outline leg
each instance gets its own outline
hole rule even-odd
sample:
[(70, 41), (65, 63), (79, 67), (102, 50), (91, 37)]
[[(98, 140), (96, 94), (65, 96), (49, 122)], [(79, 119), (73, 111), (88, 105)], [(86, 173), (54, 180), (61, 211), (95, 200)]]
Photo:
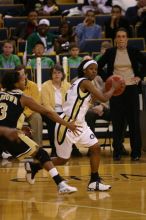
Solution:
[(100, 146), (97, 144), (94, 145), (89, 148), (90, 150), (90, 159), (91, 173), (95, 173), (98, 172), (100, 160)]
[(100, 178), (98, 173), (100, 160), (100, 146), (97, 144), (90, 146), (90, 159), (91, 173), (91, 177), (89, 182), (88, 189), (90, 191), (97, 191), (97, 190), (101, 191), (105, 191), (110, 189), (111, 187), (110, 185), (106, 185), (101, 183)]
[[(27, 180), (30, 184), (34, 184), (35, 180), (35, 178), (34, 180), (35, 175), (39, 169), (44, 168), (44, 169), (48, 171), (58, 187), (59, 191), (59, 193), (71, 193), (77, 191), (76, 187), (72, 187), (65, 183), (63, 179), (59, 174), (57, 170), (54, 166), (47, 152), (41, 148), (39, 148), (39, 149), (36, 153), (34, 157), (36, 159), (40, 162), (40, 164), (36, 164), (28, 162), (26, 162), (25, 167), (27, 172), (26, 176)], [(38, 169), (36, 169), (37, 167)]]
[(140, 125), (139, 116), (140, 118), (139, 113), (140, 113), (139, 108), (139, 97), (138, 90), (137, 86), (132, 86), (128, 88), (127, 87), (126, 105), (127, 106), (126, 111), (127, 120), (129, 127), (130, 144), (131, 146), (131, 159), (134, 160), (139, 160), (139, 159), (141, 156), (141, 144), (142, 146), (141, 139)]
[(46, 123), (47, 128), (48, 136), (50, 142), (51, 150), (51, 157), (57, 156), (56, 155), (56, 150), (54, 142), (55, 128), (56, 123), (50, 119), (44, 116), (43, 115), (43, 119)]
[(121, 147), (123, 139), (123, 131), (125, 131), (125, 107), (123, 103), (124, 103), (124, 98), (125, 98), (123, 94), (120, 96), (116, 97), (112, 97), (110, 101), (111, 117), (113, 129), (113, 149), (114, 147), (113, 155), (113, 159), (116, 160), (120, 160), (121, 158)]
[(32, 130), (32, 137), (35, 142), (41, 147), (42, 145), (42, 133), (43, 129), (42, 118), (40, 114), (35, 112), (28, 118), (27, 119), (28, 123), (29, 123)]

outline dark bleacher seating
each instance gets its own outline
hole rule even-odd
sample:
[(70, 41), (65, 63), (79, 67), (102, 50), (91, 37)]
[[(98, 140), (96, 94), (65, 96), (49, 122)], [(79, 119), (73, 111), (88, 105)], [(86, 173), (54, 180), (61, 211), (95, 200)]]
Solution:
[[(46, 68), (45, 70), (44, 68), (40, 70), (42, 70), (42, 83), (50, 79), (51, 79), (51, 69)], [(36, 69), (31, 70), (33, 71), (34, 80), (32, 81), (37, 82), (37, 73)]]
[(83, 4), (73, 3), (69, 3), (65, 4), (59, 4), (59, 5), (61, 12), (66, 11), (64, 10), (68, 10), (72, 8), (78, 7), (78, 9), (81, 9), (82, 5)]
[(49, 32), (50, 32), (57, 35), (59, 34), (59, 27), (57, 26), (53, 26), (49, 27)]
[(78, 69), (76, 68), (70, 68), (69, 73), (69, 81), (70, 81), (77, 77), (78, 75)]
[(128, 45), (136, 48), (140, 50), (145, 50), (145, 42), (144, 38), (129, 38), (128, 41)]
[(112, 39), (108, 38), (105, 38), (101, 39), (88, 39), (83, 42), (81, 50), (82, 52), (86, 52), (87, 51), (92, 53), (93, 52), (99, 52), (101, 47), (101, 43), (105, 41), (109, 41), (111, 44), (112, 46)]
[(82, 23), (85, 17), (83, 16), (73, 16), (69, 17), (65, 17), (68, 22), (69, 22), (71, 26), (75, 26), (80, 23)]
[(11, 27), (17, 27), (17, 25), (21, 22), (26, 22), (27, 21), (27, 17), (15, 17), (7, 18), (8, 17), (4, 18), (4, 27), (10, 28)]
[(96, 56), (100, 54), (100, 52), (93, 52), (92, 55), (93, 60)]
[[(77, 24), (82, 23), (85, 18), (85, 16), (72, 16), (70, 17), (66, 17), (66, 19), (72, 26), (76, 26)], [(96, 18), (96, 24), (100, 25), (100, 26), (104, 27), (105, 22), (109, 19), (110, 15), (97, 15)]]
[(96, 18), (96, 24), (100, 25), (100, 26), (104, 27), (105, 23), (111, 16), (112, 15), (97, 15)]
[(17, 52), (21, 53), (22, 51), (22, 54), (25, 50), (26, 41), (22, 42), (18, 42), (17, 45)]
[(6, 28), (0, 28), (0, 41), (2, 41), (8, 39), (8, 29)]
[[(21, 22), (27, 22), (27, 18), (26, 16), (20, 17), (20, 16), (18, 17), (4, 18), (4, 27), (9, 27), (7, 28), (13, 27), (17, 27), (17, 25)], [(62, 18), (61, 16), (54, 16), (50, 17), (42, 16), (44, 17), (39, 17), (39, 19), (44, 19), (44, 18), (49, 20), (50, 22), (50, 26), (59, 26)]]
[(40, 15), (39, 20), (44, 19), (48, 19), (50, 22), (50, 26), (59, 26), (61, 22), (62, 18), (61, 16), (41, 16)]
[(21, 16), (23, 14), (24, 10), (24, 5), (22, 4), (17, 4), (17, 6), (13, 4), (3, 4), (5, 5), (0, 5), (0, 13), (4, 15), (19, 16)]

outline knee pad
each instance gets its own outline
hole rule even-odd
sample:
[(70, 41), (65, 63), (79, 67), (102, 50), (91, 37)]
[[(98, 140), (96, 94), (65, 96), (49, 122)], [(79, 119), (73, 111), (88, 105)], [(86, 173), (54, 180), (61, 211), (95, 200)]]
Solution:
[(44, 150), (44, 149), (40, 148), (39, 149), (35, 156), (36, 159), (40, 161), (39, 162), (41, 163), (42, 166), (45, 162), (51, 161), (49, 154)]

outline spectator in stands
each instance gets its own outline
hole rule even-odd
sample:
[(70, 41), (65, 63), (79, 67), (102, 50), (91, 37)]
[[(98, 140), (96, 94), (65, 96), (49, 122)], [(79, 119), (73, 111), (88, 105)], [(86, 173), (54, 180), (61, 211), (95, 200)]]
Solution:
[(90, 5), (86, 5), (82, 7), (82, 10), (85, 15), (87, 11), (90, 10), (95, 11), (95, 14), (103, 14), (110, 13), (111, 11), (111, 3), (110, 5), (109, 0), (88, 0), (88, 4)]
[[(113, 128), (113, 149), (114, 147), (113, 158), (115, 160), (121, 160), (121, 155), (119, 141), (119, 137), (121, 141), (121, 136), (125, 127), (125, 120), (129, 126), (129, 130), (131, 150), (131, 160), (136, 161), (140, 159), (141, 155), (141, 138), (139, 116), (140, 111), (139, 100), (139, 94), (138, 85), (141, 79), (143, 78), (146, 71), (146, 67), (145, 56), (140, 52), (137, 49), (127, 46), (128, 38), (127, 33), (125, 29), (121, 28), (121, 29), (117, 30), (115, 41), (117, 46), (109, 49), (108, 49), (98, 62), (98, 73), (100, 74), (105, 65), (107, 66), (107, 78), (112, 75), (115, 74), (121, 75), (124, 79), (126, 84), (126, 88), (124, 92), (119, 96), (113, 96), (110, 101), (110, 105), (111, 117)], [(143, 73), (140, 72), (140, 66), (142, 65), (144, 69)]]
[(105, 37), (108, 38), (112, 38), (114, 41), (116, 31), (117, 29), (122, 27), (125, 28), (128, 34), (128, 37), (132, 37), (132, 33), (128, 20), (123, 16), (122, 15), (122, 8), (118, 5), (114, 5), (112, 8), (111, 14), (111, 18), (109, 18), (109, 19), (105, 24)]
[(60, 15), (60, 13), (61, 15), (59, 6), (56, 2), (56, 0), (47, 0), (45, 5), (43, 6), (42, 10), (40, 10), (38, 11), (39, 15), (47, 15), (45, 16)]
[(99, 61), (102, 56), (105, 52), (106, 50), (112, 47), (112, 44), (108, 41), (103, 41), (101, 44), (101, 46), (100, 53), (97, 55), (96, 56), (94, 59), (94, 60)]
[(10, 37), (18, 42), (24, 42), (31, 34), (37, 30), (38, 20), (38, 15), (36, 11), (30, 11), (28, 14), (27, 18), (27, 22), (20, 22), (16, 28), (15, 35)]
[(130, 24), (136, 26), (134, 25), (138, 24), (138, 22), (142, 21), (143, 17), (144, 15), (145, 17), (146, 11), (146, 1), (144, 0), (137, 0), (137, 5), (135, 6), (129, 7), (127, 10), (125, 16), (126, 14), (126, 17), (128, 20)]
[(75, 33), (77, 38), (77, 41), (80, 47), (81, 50), (84, 46), (84, 42), (86, 39), (90, 39), (101, 38), (102, 36), (102, 31), (100, 26), (96, 24), (95, 16), (95, 12), (90, 10), (88, 11), (87, 12), (85, 18), (83, 22), (83, 23), (78, 24), (75, 29)]
[(60, 53), (68, 52), (69, 47), (70, 43), (75, 42), (75, 36), (72, 29), (71, 25), (66, 21), (62, 21), (59, 27), (59, 35), (57, 39), (55, 41), (54, 45), (54, 49), (58, 55)]
[(50, 58), (46, 56), (44, 56), (45, 49), (44, 45), (42, 41), (38, 41), (38, 43), (37, 41), (34, 47), (33, 52), (33, 53), (35, 57), (31, 59), (29, 59), (27, 63), (27, 67), (32, 67), (30, 68), (35, 69), (36, 67), (36, 61), (37, 57), (40, 57), (41, 59), (41, 68), (49, 68), (49, 69), (53, 68), (54, 64), (54, 61)]
[[(25, 116), (26, 116), (25, 120), (27, 121), (31, 128), (32, 132), (32, 139), (37, 143), (39, 147), (42, 147), (42, 133), (43, 129), (42, 118), (40, 114), (40, 113), (35, 112), (30, 109), (27, 107), (25, 107), (24, 112)], [(25, 95), (32, 97), (36, 102), (40, 104), (41, 102), (40, 98), (40, 94), (37, 85), (33, 81), (29, 80), (28, 79), (26, 74), (26, 85), (24, 91), (23, 91)], [(24, 73), (26, 72), (25, 67), (26, 66), (21, 65), (14, 68), (18, 71)]]
[(14, 50), (14, 42), (9, 40), (6, 40), (4, 43), (2, 48), (3, 52), (4, 53), (0, 54), (0, 68), (6, 68), (6, 69), (10, 68), (14, 68), (19, 65), (21, 64), (21, 60), (20, 59), (17, 55), (13, 54)]
[(70, 44), (69, 51), (70, 56), (68, 58), (68, 62), (69, 68), (78, 68), (78, 67), (82, 61), (83, 59), (83, 58), (79, 56), (79, 52), (80, 52), (79, 46), (75, 43), (71, 43), (73, 44)]
[(39, 22), (37, 29), (38, 30), (34, 33), (33, 33), (28, 37), (27, 42), (27, 54), (31, 54), (33, 53), (33, 49), (36, 43), (36, 42), (41, 41), (44, 43), (45, 49), (45, 54), (49, 54), (54, 52), (54, 46), (53, 48), (54, 41), (56, 37), (57, 36), (51, 33), (49, 33), (49, 28), (50, 24), (49, 20), (45, 19), (41, 19)]

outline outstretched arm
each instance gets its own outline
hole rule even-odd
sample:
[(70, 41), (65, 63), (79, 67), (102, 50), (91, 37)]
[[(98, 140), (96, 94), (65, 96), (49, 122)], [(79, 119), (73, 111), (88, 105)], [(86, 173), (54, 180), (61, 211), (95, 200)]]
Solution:
[(28, 107), (32, 110), (41, 114), (45, 115), (54, 121), (59, 123), (65, 126), (71, 130), (71, 131), (76, 132), (78, 130), (79, 130), (75, 124), (74, 122), (67, 122), (60, 117), (59, 116), (56, 112), (45, 108), (44, 106), (40, 105), (37, 103), (35, 101), (32, 97), (30, 97), (23, 95), (21, 98), (21, 103), (23, 107), (27, 106)]
[(0, 136), (3, 136), (12, 141), (13, 141), (16, 140), (14, 141), (18, 140), (18, 130), (14, 128), (10, 128), (2, 126), (0, 126)]

